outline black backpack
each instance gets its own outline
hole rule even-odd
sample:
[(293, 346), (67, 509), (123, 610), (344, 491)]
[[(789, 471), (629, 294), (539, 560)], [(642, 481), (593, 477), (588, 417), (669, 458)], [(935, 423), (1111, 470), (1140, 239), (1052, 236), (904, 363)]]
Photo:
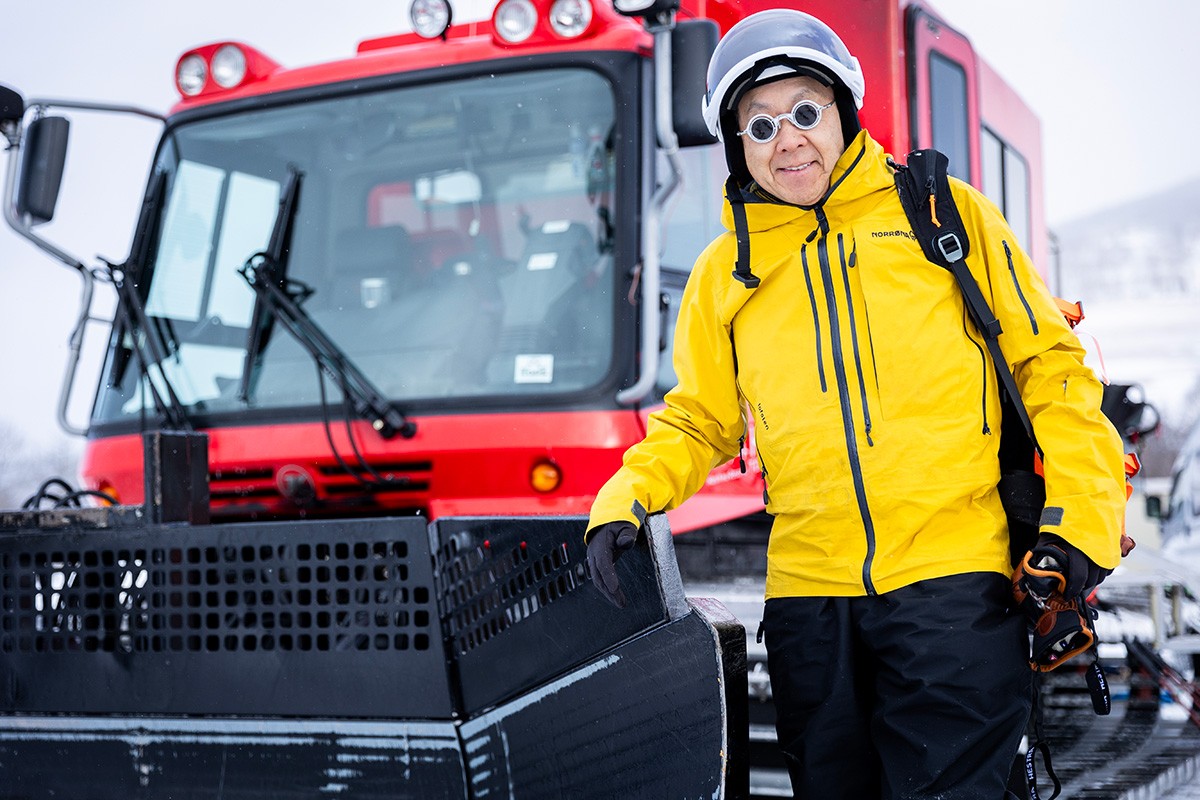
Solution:
[[(1014, 568), (1036, 544), (1045, 497), (1044, 478), (1036, 472), (1035, 459), (1042, 458), (1030, 420), (997, 341), (1002, 328), (964, 262), (971, 244), (952, 196), (947, 174), (948, 158), (932, 148), (909, 153), (906, 166), (893, 163), (898, 194), (911, 227), (928, 260), (951, 271), (962, 292), (970, 316), (992, 356), (1001, 389), (1002, 417), (999, 453), (1001, 477), (998, 487), (1010, 531), (1010, 556)], [(1061, 793), (1061, 784), (1053, 769), (1049, 747), (1043, 728), (1038, 689), (1034, 694), (1034, 734), (1024, 758), (1025, 781), (1031, 800), (1039, 800), (1036, 754), (1040, 753), (1053, 788), (1050, 800)], [(1103, 670), (1097, 659), (1085, 674), (1095, 713), (1108, 715), (1111, 703)]]
[(1002, 328), (964, 262), (970, 248), (970, 241), (951, 192), (948, 177), (948, 158), (937, 150), (925, 149), (909, 153), (906, 166), (892, 162), (896, 170), (895, 181), (900, 200), (913, 231), (928, 260), (950, 271), (958, 283), (973, 323), (982, 336), (995, 365), (1002, 405), (1000, 451), (1001, 479), (998, 487), (1009, 525), (1011, 558), (1014, 568), (1036, 543), (1045, 499), (1044, 479), (1036, 472), (1035, 458), (1042, 458), (1031, 422), (997, 340)]

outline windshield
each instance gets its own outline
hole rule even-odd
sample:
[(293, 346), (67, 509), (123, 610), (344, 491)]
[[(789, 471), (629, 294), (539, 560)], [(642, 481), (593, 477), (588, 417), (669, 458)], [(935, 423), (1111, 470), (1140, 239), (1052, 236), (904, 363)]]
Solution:
[[(614, 100), (611, 83), (591, 70), (563, 68), (404, 88), (308, 102), (181, 125), (169, 134), (156, 167), (164, 174), (160, 209), (140, 290), (167, 352), (162, 372), (189, 411), (206, 413), (317, 405), (322, 391), (312, 357), (278, 324), (262, 344), (248, 401), (238, 397), (256, 297), (239, 271), (251, 256), (267, 249), (289, 174), (304, 180), (283, 259), (287, 278), (308, 288), (303, 310), (387, 398), (403, 407), (485, 396), (543, 396), (581, 391), (606, 379), (612, 362), (615, 297), (611, 250)], [(95, 408), (98, 423), (136, 417), (154, 406), (123, 332), (109, 356), (109, 381)], [(328, 400), (339, 398), (336, 386), (325, 381)]]

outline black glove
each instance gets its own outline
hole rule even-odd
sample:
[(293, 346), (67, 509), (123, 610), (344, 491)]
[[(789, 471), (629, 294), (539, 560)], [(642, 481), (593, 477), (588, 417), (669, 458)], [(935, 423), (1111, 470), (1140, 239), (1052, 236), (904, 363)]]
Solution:
[(1086, 595), (1109, 575), (1112, 571), (1098, 566), (1083, 552), (1057, 535), (1046, 533), (1042, 533), (1039, 538), (1030, 558), (1031, 563), (1036, 566), (1043, 564), (1045, 559), (1053, 559), (1057, 564), (1057, 571), (1061, 573), (1065, 582), (1065, 588), (1061, 593), (1068, 601), (1082, 594)]
[(636, 540), (637, 530), (632, 524), (626, 521), (619, 521), (604, 524), (592, 530), (587, 543), (587, 560), (592, 582), (603, 596), (619, 608), (625, 608), (626, 598), (620, 587), (615, 570), (615, 563), (623, 553), (631, 548)]

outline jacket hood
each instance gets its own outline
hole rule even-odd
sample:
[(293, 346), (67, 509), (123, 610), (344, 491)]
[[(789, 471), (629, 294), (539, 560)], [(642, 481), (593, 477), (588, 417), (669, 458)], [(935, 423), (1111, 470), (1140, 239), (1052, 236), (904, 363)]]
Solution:
[[(820, 207), (830, 216), (841, 216), (840, 210), (879, 190), (894, 191), (893, 171), (887, 165), (888, 155), (866, 130), (861, 130), (852, 140), (838, 160), (831, 174), (831, 186), (820, 202), (813, 206), (800, 206), (786, 203), (764, 196), (755, 184), (742, 190), (740, 200), (744, 203), (749, 232), (768, 230), (798, 219)], [(733, 214), (728, 196), (724, 200), (721, 219), (725, 228), (731, 232), (735, 230)]]

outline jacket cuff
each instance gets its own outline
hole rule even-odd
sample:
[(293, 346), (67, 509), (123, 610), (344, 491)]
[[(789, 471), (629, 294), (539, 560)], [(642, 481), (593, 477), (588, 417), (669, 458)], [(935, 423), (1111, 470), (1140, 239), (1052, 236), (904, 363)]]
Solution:
[(634, 500), (626, 513), (612, 513), (603, 508), (599, 507), (599, 504), (593, 506), (587, 529), (584, 535), (584, 544), (588, 542), (593, 531), (605, 524), (622, 521), (628, 522), (639, 529), (643, 526), (647, 515), (647, 511), (640, 501)]

